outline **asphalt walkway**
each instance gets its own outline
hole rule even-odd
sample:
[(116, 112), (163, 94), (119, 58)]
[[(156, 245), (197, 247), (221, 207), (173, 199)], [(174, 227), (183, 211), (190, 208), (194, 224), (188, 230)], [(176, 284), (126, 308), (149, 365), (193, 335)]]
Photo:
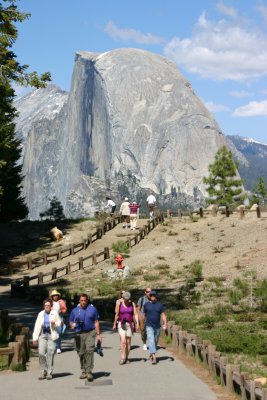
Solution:
[[(134, 400), (138, 399), (155, 400), (217, 400), (216, 396), (205, 383), (200, 380), (178, 360), (174, 359), (170, 353), (163, 348), (158, 350), (158, 365), (152, 365), (148, 359), (148, 352), (142, 349), (142, 343), (139, 334), (135, 334), (132, 341), (132, 350), (130, 354), (130, 364), (120, 366), (119, 339), (118, 334), (112, 332), (109, 326), (103, 323), (102, 328), (104, 358), (95, 353), (94, 381), (89, 383), (79, 379), (80, 371), (78, 357), (73, 347), (73, 334), (68, 331), (63, 340), (63, 353), (55, 356), (54, 371), (54, 379), (50, 381), (38, 381), (40, 373), (37, 354), (30, 359), (27, 372), (18, 372), (4, 371), (0, 373), (1, 398), (8, 400), (26, 400), (30, 399), (45, 400), (55, 399), (60, 400), (72, 399), (83, 400), (87, 397), (97, 400)], [(36, 317), (41, 308), (33, 306), (23, 300), (10, 298), (6, 295), (0, 294), (0, 308), (10, 309), (10, 315), (16, 316), (18, 320), (27, 323), (32, 328)]]

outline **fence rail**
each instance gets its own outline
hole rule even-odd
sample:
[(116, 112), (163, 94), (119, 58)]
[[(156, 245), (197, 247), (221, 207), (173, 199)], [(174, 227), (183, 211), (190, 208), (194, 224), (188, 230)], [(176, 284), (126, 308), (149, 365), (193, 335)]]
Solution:
[[(262, 387), (261, 383), (250, 379), (248, 373), (240, 372), (240, 365), (232, 364), (228, 363), (228, 358), (222, 355), (211, 342), (210, 340), (203, 340), (196, 335), (183, 331), (181, 326), (175, 325), (174, 321), (168, 321), (166, 333), (172, 338), (172, 346), (178, 349), (181, 353), (185, 352), (199, 361), (201, 360), (204, 365), (214, 377), (215, 374), (220, 380), (221, 385), (226, 387), (230, 393), (238, 392), (240, 395), (242, 400), (267, 400), (267, 387)], [(162, 332), (162, 336), (164, 336), (165, 332)]]
[[(41, 285), (63, 277), (79, 270), (83, 270), (87, 268), (92, 266), (96, 266), (98, 263), (110, 258), (110, 249), (106, 246), (102, 251), (98, 252), (94, 252), (86, 257), (79, 257), (78, 261), (72, 263), (68, 262), (68, 263), (60, 267), (53, 267), (51, 271), (44, 273), (39, 271), (36, 275), (30, 276), (25, 276), (21, 279), (11, 282), (11, 296), (15, 297), (28, 290), (30, 284)], [(136, 232), (132, 237), (127, 239), (125, 242), (128, 246), (130, 248), (138, 244), (142, 240), (160, 223), (164, 221), (163, 213), (159, 213), (156, 217), (151, 220), (148, 220), (146, 224), (139, 228), (139, 232)]]
[(82, 242), (74, 243), (64, 247), (63, 246), (59, 248), (55, 251), (43, 252), (41, 256), (32, 258), (33, 257), (28, 257), (24, 260), (15, 262), (8, 265), (8, 272), (11, 276), (13, 273), (14, 268), (21, 267), (26, 267), (26, 269), (31, 270), (37, 267), (48, 264), (57, 260), (62, 260), (62, 259), (75, 254), (80, 251), (84, 250), (91, 244), (97, 240), (102, 238), (105, 233), (112, 229), (121, 222), (121, 215), (119, 214), (112, 217), (113, 218), (108, 218), (101, 224), (98, 227), (94, 233), (89, 233), (86, 238), (84, 238)]
[(3, 355), (8, 357), (8, 368), (15, 368), (22, 365), (24, 370), (26, 368), (26, 364), (29, 360), (30, 350), (30, 329), (21, 323), (17, 323), (14, 318), (10, 318), (8, 314), (8, 310), (0, 310), (0, 327), (1, 331), (6, 333), (9, 338), (13, 338), (14, 341), (10, 341), (6, 347), (0, 347), (0, 355), (3, 356)]

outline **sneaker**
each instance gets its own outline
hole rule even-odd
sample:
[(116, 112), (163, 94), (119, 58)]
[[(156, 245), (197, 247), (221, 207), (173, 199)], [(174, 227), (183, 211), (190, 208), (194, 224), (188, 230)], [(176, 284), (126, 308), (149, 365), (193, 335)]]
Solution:
[(88, 382), (92, 382), (94, 380), (93, 376), (91, 372), (90, 372), (86, 374), (86, 377)]
[(48, 372), (44, 371), (42, 373), (38, 378), (39, 380), (43, 380), (46, 379), (47, 375), (47, 373)]
[(146, 349), (148, 349), (146, 344), (143, 344), (143, 350), (146, 351), (148, 350)]
[(80, 379), (84, 379), (87, 378), (87, 375), (85, 371), (82, 371), (81, 376), (80, 374)]
[(56, 351), (57, 354), (60, 354), (62, 352), (61, 349), (58, 348)]
[(47, 374), (46, 379), (48, 380), (52, 380), (53, 376), (52, 378), (52, 374)]
[(155, 354), (152, 354), (151, 361), (152, 365), (153, 365), (157, 364), (157, 360)]
[(126, 362), (126, 360), (122, 359), (119, 361), (119, 365), (124, 365)]
[(123, 228), (127, 228), (127, 226), (125, 225), (123, 225)]

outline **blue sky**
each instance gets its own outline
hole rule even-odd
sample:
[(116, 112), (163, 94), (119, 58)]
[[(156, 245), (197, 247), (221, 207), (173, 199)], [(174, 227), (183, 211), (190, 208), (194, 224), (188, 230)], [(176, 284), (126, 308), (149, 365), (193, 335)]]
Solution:
[(40, 72), (50, 71), (55, 84), (66, 90), (70, 88), (75, 52), (81, 50), (99, 53), (122, 47), (140, 48), (160, 54), (174, 61), (181, 72), (192, 85), (193, 89), (213, 114), (224, 134), (237, 134), (267, 143), (267, 1), (258, 0), (189, 0), (185, 1), (171, 0), (56, 0), (22, 0), (17, 2), (21, 11), (32, 13), (30, 19), (19, 24), (19, 37), (13, 49), (21, 63), (29, 64), (31, 69)]

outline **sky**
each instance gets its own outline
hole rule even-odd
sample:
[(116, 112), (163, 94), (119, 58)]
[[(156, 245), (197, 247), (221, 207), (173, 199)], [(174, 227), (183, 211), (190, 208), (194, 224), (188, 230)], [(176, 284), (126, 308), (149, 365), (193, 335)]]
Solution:
[[(72, 73), (76, 51), (86, 51), (100, 53), (119, 48), (139, 48), (160, 54), (175, 62), (181, 73), (191, 84), (196, 94), (211, 112), (226, 135), (238, 135), (251, 138), (267, 144), (267, 0), (149, 0), (21, 0), (16, 3), (21, 11), (31, 13), (31, 17), (18, 25), (19, 37), (13, 48), (20, 63), (31, 65), (30, 69), (40, 72), (51, 71), (53, 83), (65, 90), (70, 90)], [(18, 88), (18, 96), (22, 93)]]

